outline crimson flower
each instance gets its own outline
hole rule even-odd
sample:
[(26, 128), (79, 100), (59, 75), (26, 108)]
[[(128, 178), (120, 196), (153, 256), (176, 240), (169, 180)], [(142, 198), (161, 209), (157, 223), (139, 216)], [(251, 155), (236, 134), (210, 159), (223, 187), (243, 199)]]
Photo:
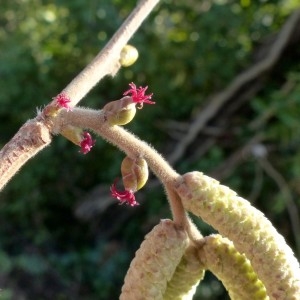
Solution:
[(87, 154), (95, 144), (96, 142), (94, 139), (93, 141), (91, 136), (88, 132), (84, 132), (83, 134), (83, 138), (81, 142), (80, 143), (81, 150), (79, 151), (82, 152), (83, 154)]
[(71, 101), (69, 97), (62, 93), (60, 94), (59, 94), (54, 98), (56, 101), (56, 105), (61, 108), (66, 108), (68, 112), (70, 109), (71, 111), (71, 106), (70, 108), (69, 104)]
[(133, 207), (139, 205), (139, 204), (140, 203), (136, 202), (134, 193), (130, 190), (118, 191), (116, 188), (116, 184), (117, 180), (115, 180), (115, 181), (111, 187), (110, 189), (113, 197), (120, 201), (120, 204), (124, 204), (124, 203)]
[(151, 104), (155, 104), (155, 102), (149, 100), (152, 98), (153, 93), (149, 94), (150, 95), (145, 95), (146, 89), (147, 91), (148, 86), (144, 87), (141, 87), (137, 88), (135, 84), (133, 82), (129, 84), (130, 87), (131, 88), (123, 93), (124, 96), (129, 95), (133, 100), (133, 102), (139, 104), (139, 106), (140, 110), (143, 106), (143, 103)]

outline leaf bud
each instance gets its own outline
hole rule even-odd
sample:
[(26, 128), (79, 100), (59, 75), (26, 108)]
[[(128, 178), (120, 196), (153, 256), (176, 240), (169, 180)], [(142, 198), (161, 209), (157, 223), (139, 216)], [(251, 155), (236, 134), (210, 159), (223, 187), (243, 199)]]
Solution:
[(138, 50), (134, 47), (130, 45), (125, 45), (121, 51), (120, 56), (119, 62), (123, 67), (127, 67), (132, 65), (135, 63), (138, 58), (139, 54), (138, 55)]
[(66, 125), (68, 126), (64, 126), (60, 132), (60, 134), (70, 141), (79, 146), (82, 140), (83, 136), (83, 129), (76, 127), (72, 125)]
[(122, 178), (125, 189), (128, 190), (136, 191), (140, 189), (144, 186), (148, 179), (148, 169), (147, 162), (142, 158), (137, 158), (133, 159), (127, 156), (122, 162), (121, 167)]
[(128, 123), (134, 118), (136, 111), (136, 104), (134, 103), (133, 102), (131, 97), (127, 96), (119, 100), (112, 101), (108, 103), (103, 107), (103, 111), (105, 119), (109, 122), (110, 125), (124, 125)]

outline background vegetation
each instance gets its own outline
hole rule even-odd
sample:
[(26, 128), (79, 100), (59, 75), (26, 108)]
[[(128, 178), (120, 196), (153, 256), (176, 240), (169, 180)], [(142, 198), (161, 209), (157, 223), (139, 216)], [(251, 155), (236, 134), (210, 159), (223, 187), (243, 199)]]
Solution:
[[(99, 138), (93, 150), (86, 156), (79, 153), (77, 148), (58, 135), (50, 146), (28, 163), (0, 194), (0, 273), (1, 299), (118, 299), (127, 268), (144, 236), (159, 220), (170, 216), (166, 200), (161, 187), (153, 178), (147, 187), (136, 195), (141, 205), (135, 209), (119, 205), (110, 197), (109, 186), (120, 173), (120, 164), (124, 154)], [(140, 58), (134, 66), (121, 70), (115, 78), (106, 78), (82, 101), (81, 105), (100, 108), (108, 101), (118, 99), (131, 81), (139, 85), (148, 85), (157, 104), (145, 107), (127, 127), (151, 144), (168, 158), (181, 142), (192, 122), (204, 108), (212, 104), (216, 93), (224, 90), (239, 73), (264, 59), (288, 15), (300, 5), (299, 0), (184, 0), (164, 0), (154, 11), (131, 41), (139, 50)], [(217, 178), (261, 209), (285, 237), (299, 257), (300, 249), (296, 239), (298, 233), (297, 220), (299, 207), (300, 159), (300, 52), (299, 28), (273, 68), (242, 88), (224, 105), (220, 108), (177, 161), (171, 161), (175, 168), (181, 172), (200, 170)], [(1, 2), (0, 25), (0, 149), (26, 120), (35, 116), (35, 110), (48, 102), (86, 65), (108, 40), (133, 8), (137, 1), (105, 0), (44, 1), (40, 0), (5, 0)], [(224, 288), (214, 276), (208, 273), (194, 299), (226, 299)], [(208, 225), (196, 221), (204, 234), (214, 232)]]

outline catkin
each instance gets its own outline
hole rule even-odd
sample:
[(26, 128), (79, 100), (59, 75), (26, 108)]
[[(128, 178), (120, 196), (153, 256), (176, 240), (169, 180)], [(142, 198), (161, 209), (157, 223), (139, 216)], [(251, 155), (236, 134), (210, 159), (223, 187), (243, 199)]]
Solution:
[(268, 300), (269, 298), (266, 293), (265, 285), (259, 280), (250, 263), (244, 254), (239, 253), (235, 248), (232, 242), (218, 234), (215, 234), (204, 238), (204, 243), (198, 252), (201, 260), (205, 268), (213, 273), (216, 277), (220, 279), (227, 290), (232, 300)]
[(200, 261), (198, 256), (197, 249), (194, 245), (189, 245), (184, 254), (170, 282), (168, 282), (167, 289), (164, 296), (163, 300), (188, 300), (192, 299), (198, 285), (201, 280), (203, 279), (205, 271), (203, 265)]
[(170, 220), (161, 220), (145, 238), (131, 263), (125, 278), (120, 300), (162, 300), (167, 286), (167, 282), (171, 279), (176, 268), (181, 259), (188, 244), (188, 238), (186, 232), (172, 221)]
[(250, 261), (256, 273), (267, 289), (267, 293), (270, 299), (283, 300), (300, 300), (300, 269), (299, 264), (292, 251), (283, 238), (276, 230), (268, 219), (258, 210), (251, 206), (249, 202), (239, 196), (227, 187), (219, 184), (219, 182), (199, 172), (190, 172), (178, 179), (176, 190), (180, 197), (185, 208), (199, 217), (219, 231), (222, 235), (227, 237), (232, 241), (239, 252), (244, 253)]

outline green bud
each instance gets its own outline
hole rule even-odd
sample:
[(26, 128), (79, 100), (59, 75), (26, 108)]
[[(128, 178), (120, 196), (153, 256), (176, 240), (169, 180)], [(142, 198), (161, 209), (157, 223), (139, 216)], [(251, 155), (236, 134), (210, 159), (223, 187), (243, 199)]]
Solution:
[(122, 162), (121, 167), (122, 178), (124, 186), (126, 190), (136, 191), (140, 189), (144, 186), (148, 179), (148, 167), (147, 163), (143, 158), (139, 158), (133, 159), (127, 156)]
[(64, 127), (63, 128), (60, 132), (61, 135), (72, 142), (76, 145), (80, 145), (81, 142), (83, 137), (83, 129), (70, 125), (68, 125)]
[(108, 102), (103, 108), (103, 112), (107, 121), (108, 121), (110, 125), (124, 125), (128, 123), (134, 118), (136, 111), (136, 104), (134, 103), (133, 102), (131, 97), (127, 96), (119, 100)]
[(123, 67), (127, 67), (133, 65), (136, 61), (138, 58), (138, 50), (134, 47), (130, 45), (125, 45), (121, 51), (120, 56), (119, 62)]

